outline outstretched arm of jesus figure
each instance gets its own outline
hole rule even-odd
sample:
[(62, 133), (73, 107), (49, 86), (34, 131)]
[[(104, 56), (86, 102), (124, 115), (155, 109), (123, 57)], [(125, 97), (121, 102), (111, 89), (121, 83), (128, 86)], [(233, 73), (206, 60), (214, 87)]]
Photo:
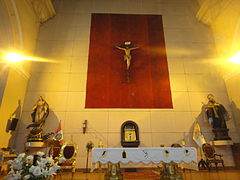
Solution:
[(140, 48), (138, 47), (131, 47), (133, 48), (129, 48), (129, 50), (134, 50)]
[(127, 49), (119, 46), (114, 46), (117, 48), (121, 50), (125, 50)]

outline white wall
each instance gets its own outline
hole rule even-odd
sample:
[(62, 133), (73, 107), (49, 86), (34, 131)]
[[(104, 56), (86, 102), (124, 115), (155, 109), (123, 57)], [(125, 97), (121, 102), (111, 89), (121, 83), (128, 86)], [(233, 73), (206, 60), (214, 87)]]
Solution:
[[(18, 139), (18, 149), (23, 151), (23, 143), (26, 139), (27, 132), (25, 130), (26, 125), (31, 121), (30, 114), (32, 106), (36, 101), (38, 96), (42, 95), (50, 105), (51, 111), (46, 124), (45, 131), (54, 131), (59, 120), (62, 120), (62, 124), (65, 140), (72, 140), (78, 143), (79, 147), (77, 166), (80, 167), (85, 167), (86, 144), (90, 139), (96, 146), (99, 139), (102, 139), (105, 147), (120, 147), (120, 127), (123, 122), (130, 119), (139, 124), (141, 147), (159, 147), (161, 143), (168, 146), (174, 143), (180, 143), (184, 137), (188, 146), (196, 146), (192, 139), (192, 125), (196, 118), (200, 121), (205, 136), (208, 141), (212, 140), (213, 136), (210, 125), (202, 118), (201, 112), (202, 104), (207, 102), (206, 97), (208, 93), (212, 93), (216, 96), (216, 100), (223, 104), (231, 114), (230, 105), (224, 81), (216, 72), (211, 62), (215, 59), (216, 51), (212, 33), (206, 26), (198, 22), (194, 15), (198, 8), (197, 2), (190, 0), (123, 0), (119, 1), (109, 0), (57, 0), (56, 5), (57, 16), (53, 19), (42, 25), (38, 39), (36, 55), (42, 57), (58, 61), (58, 63), (35, 63), (31, 78), (29, 83), (25, 100)], [(155, 14), (163, 15), (164, 30), (165, 36), (174, 109), (84, 109), (85, 103), (88, 55), (91, 13), (110, 13)], [(239, 138), (234, 127), (234, 121), (232, 120), (227, 123), (230, 130), (230, 135), (234, 142), (239, 142)], [(88, 120), (89, 124), (86, 135), (82, 133), (82, 124), (84, 120)], [(227, 164), (231, 165), (232, 161)]]
[[(22, 50), (23, 45), (26, 45), (25, 50), (34, 49), (31, 47), (27, 46), (26, 41), (20, 42), (21, 36), (18, 32), (18, 28), (17, 23), (19, 19), (17, 18), (20, 13), (15, 8), (15, 1), (10, 1), (0, 0), (0, 58), (1, 56), (0, 65), (0, 138), (1, 136), (0, 143), (0, 147), (13, 147), (14, 141), (14, 132), (12, 133), (6, 131), (8, 123), (8, 120), (14, 112), (18, 106), (18, 102), (23, 103), (28, 80), (23, 72), (27, 73), (25, 68), (27, 64), (25, 63), (14, 65), (9, 64), (4, 61), (4, 57), (6, 53), (15, 49)], [(25, 8), (23, 1), (17, 1), (21, 5), (21, 9)], [(29, 22), (31, 21), (30, 18), (28, 18)], [(29, 37), (32, 35), (28, 35), (28, 39)], [(24, 37), (22, 40), (26, 40)], [(22, 20), (27, 20), (23, 18)]]

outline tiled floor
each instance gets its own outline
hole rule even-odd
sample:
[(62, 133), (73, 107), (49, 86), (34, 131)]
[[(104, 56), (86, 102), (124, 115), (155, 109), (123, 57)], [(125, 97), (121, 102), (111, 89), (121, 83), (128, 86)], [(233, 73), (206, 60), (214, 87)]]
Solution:
[[(236, 180), (240, 179), (240, 171), (238, 170), (233, 170), (217, 171), (219, 172), (213, 171), (209, 171), (211, 172), (205, 171), (188, 171), (188, 170), (183, 173), (184, 180)], [(74, 174), (74, 180), (104, 180), (104, 173), (82, 173), (78, 172)], [(144, 180), (142, 179), (149, 180), (155, 180), (157, 179), (155, 178), (160, 176), (156, 176), (152, 178), (150, 178), (151, 176), (144, 178), (143, 178), (136, 176), (135, 179), (133, 175), (131, 178), (130, 174), (128, 177), (135, 180)], [(71, 173), (66, 173), (62, 175), (62, 179), (67, 180), (71, 179)], [(60, 180), (61, 179), (59, 175), (54, 179)], [(123, 179), (126, 180), (131, 180), (129, 179)], [(141, 173), (143, 172), (138, 172)]]
[[(218, 171), (188, 171), (188, 170), (183, 173), (184, 180), (236, 180), (240, 179), (240, 171), (238, 170), (223, 170), (216, 172)], [(76, 172), (74, 175), (73, 180), (104, 180), (104, 173), (88, 173)], [(58, 175), (53, 179), (58, 180), (68, 180), (72, 179), (72, 177), (71, 173), (67, 172), (66, 172), (61, 175), (62, 176)], [(140, 177), (140, 178), (136, 176), (136, 178), (132, 177), (130, 177), (130, 173), (128, 177), (135, 180), (144, 180), (142, 179), (149, 180), (156, 180), (156, 176), (152, 178), (144, 178)], [(0, 175), (0, 179), (3, 179), (3, 175)], [(131, 180), (129, 179), (123, 179), (126, 180)], [(138, 172), (141, 173), (143, 172)]]

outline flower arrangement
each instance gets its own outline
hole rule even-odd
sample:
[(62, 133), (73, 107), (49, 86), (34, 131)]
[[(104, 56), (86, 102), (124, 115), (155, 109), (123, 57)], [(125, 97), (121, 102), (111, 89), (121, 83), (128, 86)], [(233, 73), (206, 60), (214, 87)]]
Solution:
[(10, 171), (5, 178), (7, 180), (44, 180), (49, 179), (53, 176), (56, 175), (57, 172), (60, 168), (60, 166), (55, 165), (54, 160), (50, 157), (46, 157), (43, 152), (39, 152), (35, 155), (27, 155), (24, 153), (19, 154), (18, 157), (13, 160), (11, 160), (7, 162), (10, 166)]

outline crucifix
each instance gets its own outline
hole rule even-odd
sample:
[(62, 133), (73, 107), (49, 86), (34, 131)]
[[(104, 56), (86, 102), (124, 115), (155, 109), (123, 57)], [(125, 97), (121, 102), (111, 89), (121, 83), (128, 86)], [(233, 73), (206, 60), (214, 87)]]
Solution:
[(124, 51), (125, 52), (124, 57), (124, 61), (126, 61), (126, 82), (130, 82), (130, 73), (131, 57), (131, 50), (134, 50), (140, 48), (138, 47), (129, 46), (131, 45), (131, 43), (129, 40), (128, 42), (124, 42), (124, 45), (122, 46), (114, 46), (117, 48)]

